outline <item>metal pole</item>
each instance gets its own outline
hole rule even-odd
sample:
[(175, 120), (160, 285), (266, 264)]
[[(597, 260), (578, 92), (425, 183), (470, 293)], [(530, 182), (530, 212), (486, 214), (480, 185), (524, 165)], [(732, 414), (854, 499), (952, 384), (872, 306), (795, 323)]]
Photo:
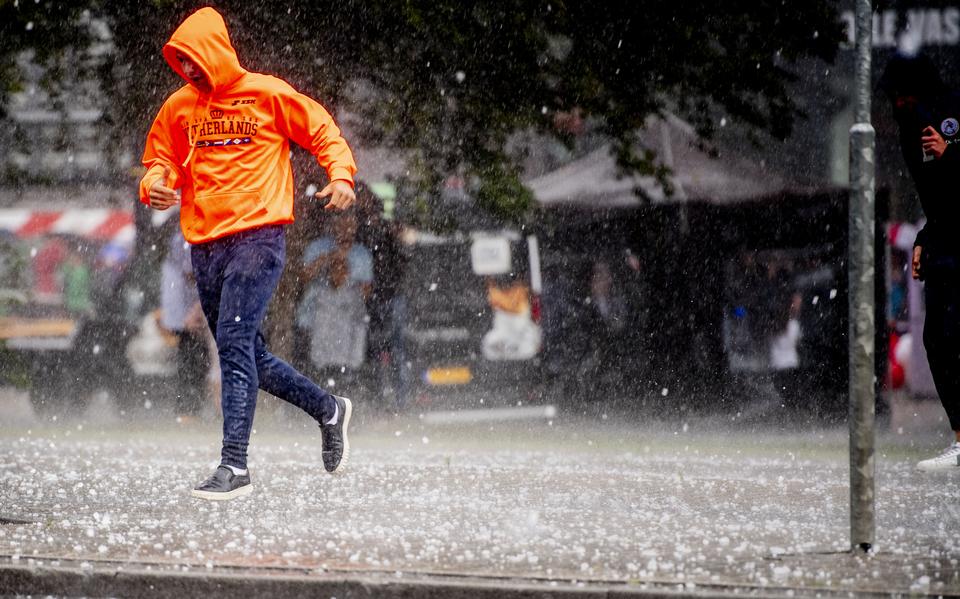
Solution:
[(856, 0), (855, 30), (856, 34), (856, 70), (855, 74), (856, 116), (850, 135), (849, 261), (849, 377), (850, 493), (851, 546), (854, 551), (868, 551), (875, 543), (875, 384), (875, 232), (874, 129), (871, 124), (871, 81), (872, 13), (871, 0)]

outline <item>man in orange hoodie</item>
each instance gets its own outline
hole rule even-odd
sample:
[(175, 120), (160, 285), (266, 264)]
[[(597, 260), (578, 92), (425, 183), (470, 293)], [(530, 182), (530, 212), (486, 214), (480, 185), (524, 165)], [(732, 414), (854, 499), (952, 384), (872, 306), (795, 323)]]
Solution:
[(322, 461), (327, 472), (341, 472), (349, 456), (347, 429), (352, 411), (351, 400), (330, 394), (269, 352), (259, 328), (283, 269), (285, 257), (284, 225), (293, 222), (293, 181), (289, 153), (291, 140), (310, 151), (327, 171), (330, 183), (316, 196), (329, 199), (326, 209), (345, 210), (354, 203), (353, 178), (356, 168), (352, 153), (326, 109), (278, 78), (242, 69), (221, 16), (209, 7), (191, 14), (177, 29), (162, 50), (168, 65), (187, 82), (165, 101), (148, 134), (142, 163), (149, 169), (140, 184), (140, 200), (160, 211), (180, 203), (181, 228), (191, 246), (191, 257), (203, 311), (217, 342), (222, 378), (223, 443), (220, 467), (191, 493), (202, 499), (224, 500), (248, 494), (252, 489), (246, 461), (258, 387), (303, 409), (321, 425)]

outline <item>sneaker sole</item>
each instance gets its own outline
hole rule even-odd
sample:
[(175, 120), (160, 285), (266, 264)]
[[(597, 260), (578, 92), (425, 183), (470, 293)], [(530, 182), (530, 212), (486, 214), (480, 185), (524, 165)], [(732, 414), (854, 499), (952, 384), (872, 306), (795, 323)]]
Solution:
[(252, 491), (252, 484), (249, 484), (228, 492), (212, 492), (208, 491), (192, 490), (191, 495), (196, 498), (212, 501), (225, 501), (249, 495)]
[(343, 471), (349, 459), (350, 449), (348, 437), (348, 427), (352, 413), (352, 403), (350, 399), (345, 397), (341, 397), (344, 401), (345, 408), (344, 412), (342, 429), (343, 445), (343, 452), (340, 461), (335, 469), (329, 472), (332, 474), (337, 474)]
[(960, 464), (954, 463), (950, 463), (946, 464), (937, 464), (927, 465), (917, 464), (917, 470), (924, 472), (941, 472), (955, 470), (960, 469)]

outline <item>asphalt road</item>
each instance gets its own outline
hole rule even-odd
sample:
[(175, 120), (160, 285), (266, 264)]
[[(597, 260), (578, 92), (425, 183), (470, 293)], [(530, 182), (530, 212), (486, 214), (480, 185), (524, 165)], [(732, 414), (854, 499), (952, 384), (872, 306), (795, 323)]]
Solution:
[(164, 410), (142, 410), (132, 419), (122, 418), (105, 403), (79, 419), (37, 420), (22, 394), (5, 392), (0, 401), (0, 568), (8, 568), (57, 567), (83, 572), (110, 566), (183, 573), (258, 572), (391, 578), (439, 576), (490, 581), (517, 580), (548, 584), (761, 592), (960, 593), (960, 475), (917, 473), (914, 462), (947, 443), (940, 427), (883, 431), (878, 442), (876, 554), (865, 556), (847, 555), (849, 539), (846, 430), (776, 423), (750, 425), (721, 417), (643, 419), (610, 414), (515, 421), (443, 424), (415, 413), (404, 417), (375, 416), (359, 405), (348, 474), (335, 478), (322, 471), (319, 431), (297, 416), (266, 404), (258, 415), (249, 461), (255, 489), (252, 496), (220, 505), (190, 498), (189, 489), (209, 473), (218, 455), (219, 423), (215, 420), (178, 424)]

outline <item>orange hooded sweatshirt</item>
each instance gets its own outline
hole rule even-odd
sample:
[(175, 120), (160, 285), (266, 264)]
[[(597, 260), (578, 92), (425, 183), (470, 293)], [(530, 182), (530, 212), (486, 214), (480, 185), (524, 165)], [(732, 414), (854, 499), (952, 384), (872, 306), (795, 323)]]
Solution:
[[(293, 183), (289, 143), (291, 139), (312, 153), (326, 170), (331, 181), (342, 180), (352, 185), (356, 168), (352, 153), (330, 115), (322, 106), (276, 77), (246, 71), (241, 67), (221, 15), (211, 8), (202, 8), (188, 17), (177, 29), (162, 50), (167, 63), (189, 83), (172, 94), (162, 106), (148, 134), (142, 163), (149, 169), (140, 182), (140, 200), (149, 205), (149, 188), (169, 169), (168, 187), (181, 190), (181, 226), (187, 242), (201, 243), (260, 226), (293, 222)], [(190, 58), (204, 73), (213, 90), (205, 94), (188, 81), (177, 58), (178, 52)]]

